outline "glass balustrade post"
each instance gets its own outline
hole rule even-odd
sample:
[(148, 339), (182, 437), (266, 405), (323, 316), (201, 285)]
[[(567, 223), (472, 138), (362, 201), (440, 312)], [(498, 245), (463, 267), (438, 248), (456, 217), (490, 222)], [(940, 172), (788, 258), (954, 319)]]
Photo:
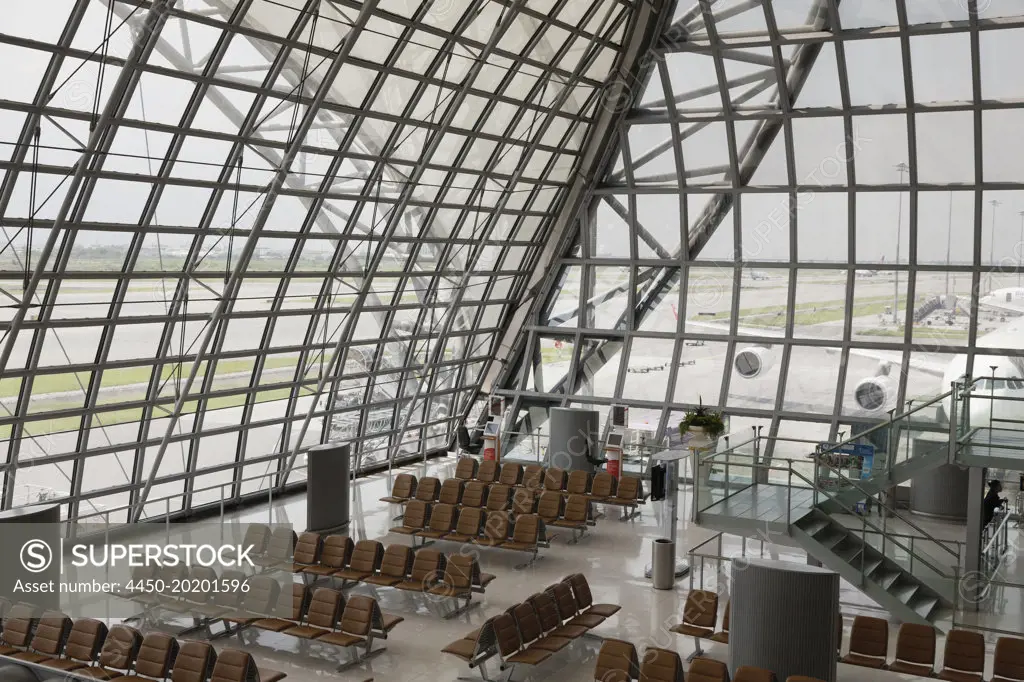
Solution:
[(792, 471), (793, 464), (790, 458), (787, 462), (787, 508), (786, 513), (787, 529), (791, 526), (792, 508), (791, 498), (792, 496), (792, 479), (793, 469)]
[(866, 584), (865, 569), (865, 562), (867, 543), (867, 527), (866, 529), (867, 523), (866, 514), (862, 516), (862, 546), (860, 554), (860, 566), (861, 584), (862, 588)]

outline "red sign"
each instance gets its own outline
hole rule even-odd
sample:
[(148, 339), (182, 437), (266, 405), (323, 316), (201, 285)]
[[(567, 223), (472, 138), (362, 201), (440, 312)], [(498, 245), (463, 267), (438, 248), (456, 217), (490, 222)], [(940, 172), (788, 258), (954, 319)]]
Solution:
[(491, 446), (485, 447), (483, 451), (483, 460), (488, 461), (494, 461), (497, 459), (496, 454), (496, 449), (492, 444)]

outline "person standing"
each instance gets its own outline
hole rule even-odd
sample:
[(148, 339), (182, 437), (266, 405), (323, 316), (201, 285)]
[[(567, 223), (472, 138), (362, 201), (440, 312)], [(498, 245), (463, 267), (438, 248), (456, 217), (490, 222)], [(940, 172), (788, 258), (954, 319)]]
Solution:
[(1003, 507), (1006, 503), (1006, 499), (998, 497), (1002, 491), (1002, 487), (1000, 481), (996, 480), (989, 481), (989, 489), (984, 500), (984, 520), (983, 527), (988, 525), (992, 521), (996, 509)]

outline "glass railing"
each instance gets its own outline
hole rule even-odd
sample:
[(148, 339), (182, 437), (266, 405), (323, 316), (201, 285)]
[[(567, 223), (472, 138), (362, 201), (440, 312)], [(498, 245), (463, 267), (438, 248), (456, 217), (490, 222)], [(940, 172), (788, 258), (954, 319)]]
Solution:
[[(788, 526), (812, 512), (815, 507), (828, 503), (831, 519), (864, 544), (874, 547), (883, 555), (951, 601), (953, 597), (954, 576), (963, 555), (960, 544), (935, 537), (892, 508), (882, 494), (866, 489), (859, 480), (850, 479), (839, 469), (826, 467), (828, 476), (822, 477), (822, 463), (818, 462), (813, 474), (806, 473), (806, 463), (789, 459), (763, 463), (755, 456), (732, 450), (700, 457), (701, 474), (697, 479), (696, 521), (710, 514), (746, 519), (753, 522)], [(871, 500), (879, 516), (864, 512), (857, 503), (848, 502), (851, 489), (855, 498)], [(861, 561), (862, 580), (872, 567)], [(894, 532), (890, 525), (899, 527), (899, 532)]]
[(956, 383), (952, 405), (952, 414), (955, 419), (957, 450), (956, 456), (993, 457), (1020, 459), (1024, 450), (1024, 380), (1016, 377), (1001, 377), (994, 374), (990, 376), (964, 379)]

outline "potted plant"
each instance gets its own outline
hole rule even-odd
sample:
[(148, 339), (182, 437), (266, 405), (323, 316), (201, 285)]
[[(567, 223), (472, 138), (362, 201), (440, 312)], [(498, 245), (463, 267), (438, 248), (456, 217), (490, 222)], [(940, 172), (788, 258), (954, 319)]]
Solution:
[(720, 412), (714, 411), (704, 406), (700, 401), (698, 407), (685, 413), (683, 419), (679, 424), (680, 435), (684, 437), (687, 432), (691, 433), (698, 437), (702, 436), (710, 440), (717, 439), (726, 428)]

